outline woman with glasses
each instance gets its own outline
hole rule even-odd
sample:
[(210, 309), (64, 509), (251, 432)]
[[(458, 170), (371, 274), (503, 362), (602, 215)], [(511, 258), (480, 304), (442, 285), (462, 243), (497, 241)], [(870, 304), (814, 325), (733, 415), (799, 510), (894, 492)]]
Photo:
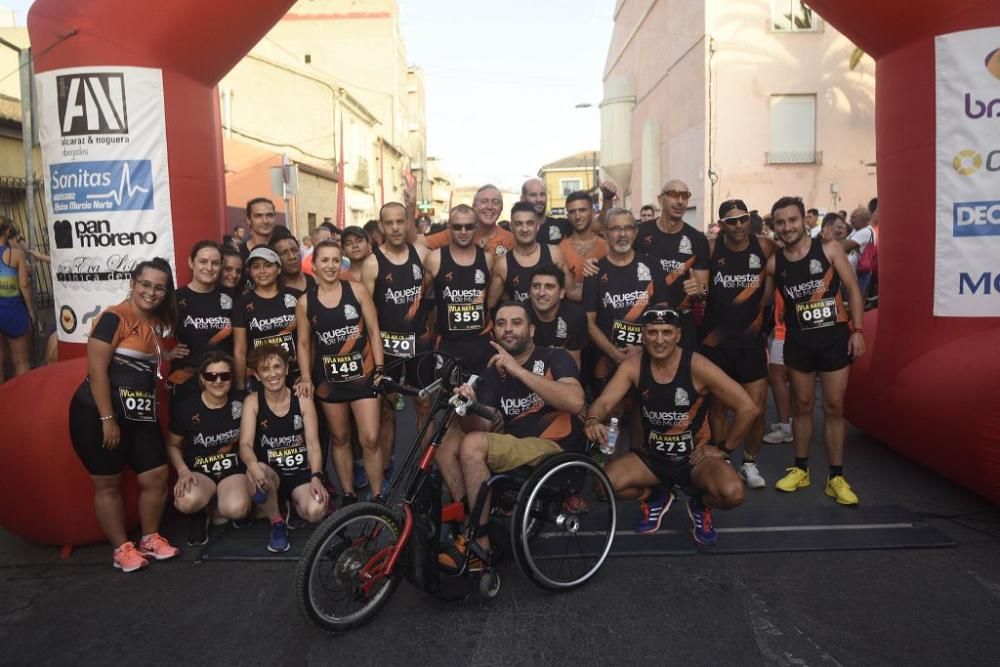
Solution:
[(217, 350), (226, 355), (232, 354), (232, 335), (231, 314), (233, 306), (233, 298), (220, 289), (217, 284), (221, 272), (223, 256), (219, 245), (212, 241), (204, 240), (195, 244), (190, 252), (189, 265), (192, 271), (192, 280), (188, 285), (177, 290), (178, 317), (175, 329), (175, 334), (178, 345), (173, 349), (171, 371), (168, 377), (168, 386), (173, 392), (171, 408), (200, 392), (196, 371), (206, 353)]
[(384, 352), (376, 309), (371, 297), (361, 283), (340, 279), (342, 249), (330, 240), (317, 245), (313, 253), (314, 270), (319, 286), (300, 298), (296, 311), (299, 356), (303, 359), (300, 392), (308, 398), (315, 384), (315, 396), (320, 402), (331, 432), (333, 462), (343, 489), (342, 504), (346, 505), (356, 501), (353, 483), (353, 457), (351, 447), (350, 416), (354, 416), (365, 469), (375, 502), (381, 499), (385, 462), (378, 444), (380, 409), (375, 387), (383, 372)]
[[(96, 320), (87, 343), (87, 377), (75, 394), (69, 408), (70, 431), (74, 449), (91, 476), (95, 490), (95, 512), (104, 533), (114, 546), (113, 565), (126, 573), (148, 566), (148, 558), (162, 560), (174, 557), (180, 552), (157, 532), (167, 496), (167, 460), (163, 437), (157, 418), (155, 386), (162, 360), (169, 357), (162, 344), (176, 318), (177, 308), (171, 267), (163, 258), (138, 263), (133, 271), (127, 299), (104, 310)], [(139, 511), (142, 533), (138, 548), (127, 538), (121, 488), (121, 476), (126, 464), (136, 473), (139, 484)]]
[(230, 356), (216, 350), (205, 354), (196, 375), (200, 393), (179, 402), (171, 410), (167, 452), (172, 466), (177, 472), (177, 481), (174, 487), (174, 505), (178, 511), (192, 516), (187, 545), (196, 546), (207, 543), (209, 518), (205, 508), (215, 497), (219, 515), (235, 522), (245, 517), (250, 512), (251, 504), (244, 466), (238, 455), (242, 401), (232, 395), (234, 362)]

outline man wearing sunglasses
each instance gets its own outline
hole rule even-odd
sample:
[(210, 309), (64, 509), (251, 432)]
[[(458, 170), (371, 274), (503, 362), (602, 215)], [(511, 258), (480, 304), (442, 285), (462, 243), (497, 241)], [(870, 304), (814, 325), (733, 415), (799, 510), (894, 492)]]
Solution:
[[(824, 493), (843, 505), (855, 505), (860, 502), (843, 475), (844, 424), (843, 405), (851, 360), (861, 357), (865, 351), (863, 332), (863, 301), (854, 272), (840, 243), (810, 237), (804, 222), (805, 213), (802, 200), (796, 197), (782, 197), (771, 207), (775, 233), (784, 246), (767, 263), (767, 274), (772, 277), (784, 300), (785, 340), (783, 353), (793, 397), (793, 430), (795, 453), (794, 465), (775, 487), (783, 492), (792, 492), (810, 485), (808, 458), (812, 435), (817, 372), (821, 381), (824, 415), (824, 431), (830, 472)], [(851, 332), (844, 306), (841, 285), (846, 292), (854, 325)]]
[[(619, 499), (635, 499), (647, 496), (642, 503), (642, 517), (635, 531), (643, 534), (655, 532), (675, 498), (670, 490), (677, 484), (689, 497), (688, 512), (692, 522), (692, 537), (698, 544), (713, 545), (716, 541), (712, 509), (732, 509), (744, 501), (744, 489), (739, 477), (728, 461), (728, 455), (741, 441), (758, 415), (758, 410), (746, 392), (720, 369), (703, 356), (679, 346), (682, 325), (680, 315), (663, 302), (645, 308), (641, 316), (643, 342), (641, 354), (631, 356), (620, 365), (606, 388), (591, 406), (585, 419), (585, 430), (588, 438), (603, 443), (607, 441), (607, 428), (604, 423), (619, 402), (633, 389), (638, 393), (643, 435), (638, 447), (609, 463), (605, 469)], [(735, 413), (732, 427), (720, 446), (713, 446), (706, 417), (709, 400), (722, 404)]]
[[(748, 393), (759, 412), (748, 433), (740, 475), (750, 488), (763, 488), (766, 484), (754, 460), (761, 447), (764, 427), (763, 416), (766, 403), (768, 370), (763, 329), (765, 307), (773, 290), (773, 281), (766, 274), (766, 266), (776, 247), (773, 241), (753, 234), (750, 230), (750, 216), (747, 205), (739, 198), (723, 202), (719, 208), (720, 237), (710, 240), (711, 281), (705, 316), (701, 329), (701, 353), (718, 366)], [(713, 438), (717, 442), (727, 437), (728, 421), (725, 407), (714, 401), (708, 412)]]
[(692, 309), (696, 299), (706, 299), (709, 277), (709, 256), (707, 239), (705, 235), (684, 221), (692, 193), (686, 183), (678, 179), (670, 179), (662, 186), (658, 199), (661, 210), (660, 218), (640, 224), (635, 243), (636, 249), (656, 259), (667, 276), (667, 291), (664, 300), (681, 315), (683, 332), (681, 345), (695, 349), (697, 336)]
[[(474, 244), (485, 250), (488, 255), (502, 256), (514, 248), (515, 242), (514, 235), (497, 224), (503, 209), (503, 198), (497, 186), (488, 184), (479, 188), (473, 198), (472, 209), (475, 215)], [(433, 250), (445, 247), (450, 243), (451, 231), (450, 227), (433, 234), (428, 235), (423, 238), (426, 247)]]

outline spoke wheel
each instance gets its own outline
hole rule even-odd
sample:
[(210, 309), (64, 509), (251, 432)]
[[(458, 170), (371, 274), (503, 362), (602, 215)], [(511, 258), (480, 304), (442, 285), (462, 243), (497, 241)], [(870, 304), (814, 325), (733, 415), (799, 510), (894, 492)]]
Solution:
[(319, 526), (307, 544), (296, 571), (296, 587), (300, 609), (310, 622), (326, 632), (340, 633), (361, 625), (372, 618), (389, 599), (401, 580), (398, 571), (392, 576), (385, 576), (385, 569), (400, 535), (399, 519), (386, 507), (370, 503), (357, 503), (334, 513)]
[(566, 452), (543, 462), (522, 487), (511, 525), (511, 536), (516, 559), (524, 572), (537, 586), (553, 590), (568, 590), (581, 585), (596, 574), (607, 558), (613, 542), (617, 519), (612, 486), (602, 468), (587, 457)]

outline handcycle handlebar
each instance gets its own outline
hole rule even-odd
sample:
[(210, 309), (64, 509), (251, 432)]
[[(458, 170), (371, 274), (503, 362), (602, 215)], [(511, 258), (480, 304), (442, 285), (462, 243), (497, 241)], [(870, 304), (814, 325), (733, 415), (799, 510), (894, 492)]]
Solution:
[(491, 422), (492, 423), (497, 418), (498, 414), (497, 409), (473, 401), (465, 404), (465, 410), (473, 413)]
[(381, 385), (382, 391), (384, 393), (399, 393), (405, 395), (423, 397), (423, 390), (411, 386), (403, 383), (396, 382), (388, 378), (383, 378)]

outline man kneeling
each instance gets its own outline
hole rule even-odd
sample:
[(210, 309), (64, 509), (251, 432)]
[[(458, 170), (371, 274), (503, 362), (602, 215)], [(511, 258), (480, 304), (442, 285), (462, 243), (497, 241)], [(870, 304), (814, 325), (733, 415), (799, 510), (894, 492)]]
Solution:
[[(584, 407), (584, 393), (578, 379), (579, 369), (570, 354), (563, 349), (536, 347), (533, 342), (534, 328), (526, 304), (509, 302), (498, 307), (494, 320), (494, 340), (491, 344), (497, 353), (490, 360), (477, 392), (467, 386), (456, 389), (456, 393), (498, 410), (503, 433), (490, 431), (492, 426), (480, 418), (473, 418), (479, 423), (463, 425), (465, 436), (458, 447), (441, 447), (437, 454), (437, 462), (452, 498), (474, 505), (476, 495), (492, 473), (506, 472), (525, 465), (535, 465), (548, 456), (563, 451), (582, 451), (585, 447), (581, 423), (577, 417)], [(456, 570), (460, 568), (468, 548), (463, 530), (452, 546), (439, 556), (441, 566)], [(467, 518), (485, 528), (490, 515), (490, 504), (488, 496), (480, 516)], [(483, 529), (477, 539), (481, 553), (488, 553), (489, 541)], [(469, 561), (470, 569), (482, 568), (481, 560), (473, 554)]]
[[(692, 536), (697, 543), (711, 546), (716, 540), (711, 508), (732, 509), (744, 501), (743, 483), (729, 462), (729, 454), (742, 440), (759, 412), (746, 391), (704, 356), (678, 346), (681, 335), (680, 316), (665, 304), (647, 306), (641, 317), (643, 354), (631, 356), (622, 363), (605, 389), (592, 406), (585, 420), (586, 434), (592, 440), (607, 442), (607, 429), (602, 423), (633, 386), (638, 390), (644, 440), (630, 452), (611, 461), (605, 468), (617, 496), (622, 499), (636, 499), (653, 490), (642, 504), (643, 517), (636, 531), (642, 533), (654, 533), (675, 498), (671, 490), (676, 484), (689, 495), (688, 510), (693, 525)], [(710, 396), (735, 413), (734, 422), (721, 449), (712, 445), (706, 415)]]

